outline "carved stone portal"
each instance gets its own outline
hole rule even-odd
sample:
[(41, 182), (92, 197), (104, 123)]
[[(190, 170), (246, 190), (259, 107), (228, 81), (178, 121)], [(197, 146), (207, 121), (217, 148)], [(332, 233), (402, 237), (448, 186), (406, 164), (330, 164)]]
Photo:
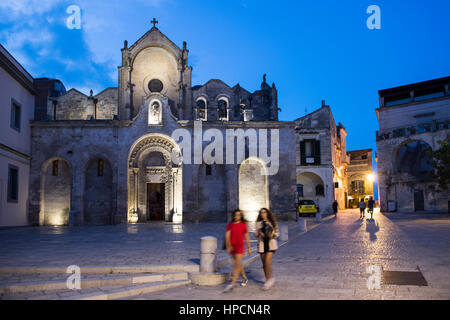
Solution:
[[(165, 216), (164, 220), (178, 223), (182, 223), (182, 165), (172, 163), (172, 153), (179, 154), (179, 147), (171, 138), (160, 134), (150, 134), (137, 141), (133, 146), (129, 156), (128, 195), (128, 221), (133, 224), (137, 217), (138, 222), (147, 222), (148, 199), (147, 190), (147, 184), (164, 184), (164, 200)], [(163, 165), (154, 165), (155, 157), (161, 157), (159, 162)]]

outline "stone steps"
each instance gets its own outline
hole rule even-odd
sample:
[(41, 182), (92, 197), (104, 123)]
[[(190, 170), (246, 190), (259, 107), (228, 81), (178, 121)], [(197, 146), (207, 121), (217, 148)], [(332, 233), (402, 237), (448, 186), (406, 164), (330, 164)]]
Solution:
[[(81, 289), (90, 288), (114, 286), (126, 286), (158, 282), (173, 281), (184, 281), (189, 279), (187, 272), (172, 272), (170, 273), (135, 274), (131, 275), (122, 276), (104, 276), (98, 275), (98, 277), (88, 278), (83, 278), (82, 276), (80, 283)], [(10, 294), (26, 292), (39, 291), (67, 290), (66, 278), (61, 280), (45, 281), (38, 281), (22, 282), (0, 285), (0, 294)], [(69, 273), (63, 276), (70, 277)]]
[(63, 298), (62, 300), (110, 300), (123, 299), (147, 293), (165, 290), (171, 288), (188, 285), (192, 282), (189, 280), (177, 280), (173, 281), (168, 281), (158, 282), (146, 284), (134, 285), (121, 288), (115, 288), (111, 289), (105, 288), (96, 292)]
[[(200, 272), (199, 265), (194, 264), (190, 265), (148, 265), (126, 266), (80, 266), (81, 274), (110, 274), (114, 273), (121, 274), (154, 273), (179, 272)], [(67, 270), (67, 267), (33, 267), (35, 266), (25, 267), (21, 266), (17, 267), (11, 266), (13, 267), (0, 267), (0, 274), (65, 274)]]

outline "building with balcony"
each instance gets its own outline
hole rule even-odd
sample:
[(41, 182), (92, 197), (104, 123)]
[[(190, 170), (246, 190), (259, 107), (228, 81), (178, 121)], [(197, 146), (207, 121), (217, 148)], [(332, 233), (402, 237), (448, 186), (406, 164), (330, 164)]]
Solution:
[(344, 127), (341, 123), (336, 124), (329, 106), (322, 100), (322, 107), (311, 113), (296, 120), (296, 165), (297, 187), (297, 200), (313, 200), (320, 208), (320, 212), (332, 212), (331, 205), (335, 198), (339, 204), (339, 208), (343, 208), (347, 207), (347, 200), (348, 195), (347, 184), (347, 175), (346, 170), (349, 163), (349, 158), (346, 151), (346, 138), (347, 134)]
[(380, 201), (381, 211), (392, 211), (396, 210), (405, 212), (424, 211), (449, 211), (449, 192), (438, 192), (437, 185), (430, 174), (433, 170), (427, 151), (439, 149), (439, 141), (449, 141), (450, 137), (450, 77), (446, 77), (379, 91), (379, 106), (376, 110), (380, 129), (376, 134)]
[(373, 182), (374, 178), (372, 170), (372, 149), (349, 151), (347, 153), (350, 159), (350, 163), (347, 169), (348, 191), (348, 206), (351, 208), (357, 208), (361, 199), (367, 200), (371, 197), (374, 198)]

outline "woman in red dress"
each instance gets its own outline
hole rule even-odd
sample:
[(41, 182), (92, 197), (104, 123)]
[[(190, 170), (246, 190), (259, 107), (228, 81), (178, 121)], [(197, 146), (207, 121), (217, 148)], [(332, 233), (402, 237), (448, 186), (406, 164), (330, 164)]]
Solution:
[(244, 255), (244, 238), (246, 242), (248, 249), (248, 255), (251, 255), (250, 239), (245, 221), (244, 222), (243, 216), (240, 210), (235, 210), (232, 214), (232, 222), (227, 225), (225, 237), (226, 248), (228, 252), (232, 255), (234, 261), (232, 281), (225, 289), (224, 292), (227, 292), (233, 289), (238, 279), (239, 274), (243, 276), (243, 281), (241, 282), (241, 286), (246, 286), (248, 282), (243, 266), (241, 262)]

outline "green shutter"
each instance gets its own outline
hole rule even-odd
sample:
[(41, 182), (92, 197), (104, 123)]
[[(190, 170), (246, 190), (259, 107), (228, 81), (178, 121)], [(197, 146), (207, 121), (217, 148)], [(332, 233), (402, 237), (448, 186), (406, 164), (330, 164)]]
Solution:
[(301, 164), (302, 166), (306, 165), (305, 147), (305, 141), (301, 141), (300, 144), (300, 150)]
[(315, 159), (315, 163), (316, 165), (320, 165), (321, 163), (321, 159), (320, 144), (320, 140), (316, 140), (315, 142), (314, 151)]

